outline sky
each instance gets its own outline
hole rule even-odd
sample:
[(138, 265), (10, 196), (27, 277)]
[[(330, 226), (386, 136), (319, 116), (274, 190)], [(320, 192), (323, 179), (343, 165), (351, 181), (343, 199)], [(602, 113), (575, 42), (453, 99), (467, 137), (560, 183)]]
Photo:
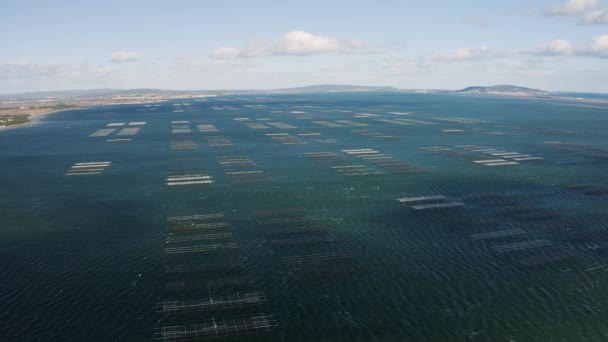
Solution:
[(451, 1), (343, 0), (271, 1), (261, 0), (137, 1), (51, 1), (1, 0), (0, 5), (0, 93), (99, 88), (155, 88), (185, 90), (237, 89), (269, 89), (321, 84), (346, 84), (397, 87), (407, 89), (458, 89), (474, 85), (511, 84), (555, 91), (600, 92), (608, 93), (608, 0), (514, 0), (504, 1), (470, 0)]

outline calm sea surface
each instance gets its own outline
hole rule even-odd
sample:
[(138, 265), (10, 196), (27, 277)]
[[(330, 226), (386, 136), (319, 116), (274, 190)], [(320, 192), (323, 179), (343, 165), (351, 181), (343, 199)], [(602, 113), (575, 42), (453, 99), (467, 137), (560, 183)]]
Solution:
[(53, 114), (27, 127), (0, 131), (0, 261), (1, 339), (5, 341), (178, 341), (213, 336), (239, 341), (608, 341), (608, 107), (545, 101), (417, 94), (362, 93), (354, 94), (232, 96), (97, 108)]

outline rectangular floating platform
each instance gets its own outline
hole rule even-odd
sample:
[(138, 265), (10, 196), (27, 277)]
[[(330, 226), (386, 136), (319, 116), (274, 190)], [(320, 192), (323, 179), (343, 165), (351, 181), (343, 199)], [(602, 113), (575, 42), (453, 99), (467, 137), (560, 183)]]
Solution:
[(268, 299), (265, 296), (257, 292), (250, 293), (238, 293), (216, 296), (211, 296), (204, 298), (198, 298), (174, 300), (164, 301), (157, 304), (157, 312), (170, 315), (185, 314), (195, 312), (212, 312), (224, 310), (238, 309), (250, 306), (260, 305)]
[(116, 134), (119, 136), (132, 136), (137, 134), (140, 130), (140, 128), (125, 128), (123, 129)]
[(519, 164), (519, 163), (512, 161), (508, 161), (504, 162), (488, 163), (486, 163), (483, 165), (490, 166), (501, 166), (514, 165)]
[(400, 122), (412, 124), (431, 125), (437, 124), (433, 122), (419, 120), (409, 119), (397, 119), (394, 121)]
[(368, 125), (370, 124), (363, 123), (347, 120), (336, 120), (336, 123), (353, 126), (360, 127), (370, 126)]
[(96, 175), (101, 174), (107, 167), (111, 166), (112, 162), (80, 162), (74, 164), (65, 175), (68, 176)]
[(105, 126), (110, 127), (116, 127), (123, 126), (126, 124), (124, 123), (110, 123)]
[(174, 226), (170, 226), (166, 229), (169, 231), (180, 231), (201, 230), (216, 229), (220, 228), (224, 229), (228, 227), (228, 222), (214, 222), (212, 223), (195, 223), (185, 224)]
[(476, 160), (472, 161), (475, 163), (484, 164), (492, 164), (497, 163), (508, 162), (507, 160), (503, 159), (488, 159), (484, 160)]
[(513, 160), (518, 161), (528, 161), (539, 160), (543, 160), (546, 158), (540, 157), (519, 157), (517, 158), (513, 158)]
[(216, 132), (219, 130), (213, 125), (197, 125), (197, 129), (201, 132)]
[(538, 240), (534, 240), (522, 242), (503, 245), (495, 246), (492, 247), (495, 251), (500, 252), (509, 252), (522, 250), (536, 248), (540, 247), (549, 246), (553, 244), (550, 240), (539, 239)]
[(508, 230), (496, 231), (493, 232), (481, 233), (469, 235), (469, 237), (475, 240), (480, 240), (500, 238), (513, 236), (517, 235), (526, 234), (527, 232), (521, 229), (512, 229)]
[(232, 233), (220, 233), (218, 234), (207, 234), (199, 235), (177, 236), (169, 236), (165, 239), (167, 243), (179, 243), (183, 242), (202, 241), (217, 240), (232, 239)]
[(203, 253), (209, 253), (225, 251), (233, 251), (238, 250), (239, 246), (235, 243), (228, 243), (224, 244), (214, 244), (194, 246), (178, 247), (168, 247), (164, 249), (165, 254), (169, 255), (180, 254)]
[(333, 127), (331, 128), (340, 127), (345, 127), (345, 125), (340, 124), (329, 121), (311, 121), (314, 123), (328, 127)]
[(375, 150), (371, 149), (354, 149), (350, 150), (343, 150), (341, 151), (350, 155), (359, 155), (374, 154), (378, 154), (379, 152)]
[(296, 135), (304, 137), (315, 136), (322, 136), (322, 134), (320, 133), (299, 133)]
[(293, 129), (297, 127), (291, 125), (280, 122), (267, 122), (266, 124), (277, 128), (284, 129)]
[(212, 136), (214, 137), (209, 136), (211, 137), (206, 137), (207, 141), (209, 147), (225, 147), (234, 146), (234, 145), (230, 139), (226, 137), (220, 136)]
[(166, 180), (167, 186), (174, 186), (195, 185), (206, 185), (214, 183), (213, 177), (205, 174), (183, 174), (181, 175), (175, 175), (169, 176)]
[(250, 170), (248, 171), (228, 171), (224, 173), (227, 175), (237, 175), (254, 174), (260, 174), (265, 172), (261, 170)]
[(74, 167), (88, 167), (99, 166), (106, 167), (104, 166), (108, 166), (113, 162), (79, 162), (81, 163), (76, 163), (75, 162)]
[(141, 126), (146, 124), (146, 122), (131, 122), (127, 125), (132, 126)]
[(412, 205), (411, 208), (416, 211), (423, 211), (441, 209), (460, 208), (464, 207), (464, 204), (460, 202), (443, 202), (443, 203), (421, 204), (416, 205)]
[(412, 125), (412, 123), (403, 121), (388, 119), (376, 119), (375, 121), (388, 123), (400, 125), (404, 126), (408, 125)]
[(427, 196), (409, 197), (401, 198), (397, 199), (397, 201), (403, 204), (410, 205), (418, 204), (431, 201), (439, 201), (443, 202), (447, 199), (445, 196), (441, 195), (433, 195), (431, 196)]
[(281, 218), (262, 220), (257, 220), (257, 224), (260, 225), (273, 225), (289, 223), (301, 223), (305, 222), (310, 223), (315, 223), (317, 222), (316, 218), (315, 218), (311, 216), (304, 216), (302, 217), (297, 217)]
[(269, 129), (270, 127), (260, 123), (247, 123), (246, 121), (245, 125), (252, 129)]
[(105, 137), (117, 130), (115, 129), (111, 128), (113, 129), (101, 129), (89, 135), (89, 137)]
[(98, 172), (69, 172), (64, 175), (69, 176), (74, 176), (91, 175), (97, 175), (101, 174), (101, 171), (96, 171)]
[(173, 342), (182, 341), (197, 341), (209, 338), (219, 338), (268, 332), (279, 325), (272, 315), (258, 314), (257, 315), (244, 317), (214, 319), (198, 323), (188, 323), (177, 325), (166, 325), (155, 329), (154, 340), (169, 341)]
[(516, 152), (497, 152), (495, 153), (489, 153), (493, 156), (499, 156), (505, 158), (509, 158), (514, 155), (517, 156), (521, 155), (520, 153)]
[(365, 168), (365, 165), (346, 165), (342, 166), (334, 166), (331, 168), (336, 169), (348, 169), (355, 168), (359, 169), (361, 168)]
[(225, 217), (222, 213), (214, 213), (216, 214), (195, 215), (177, 216), (167, 217), (167, 221), (169, 222), (184, 221), (205, 220), (216, 219), (220, 219)]
[(288, 133), (278, 133), (276, 134), (267, 134), (267, 136), (269, 136), (274, 140), (280, 143), (286, 145), (305, 144), (307, 143), (301, 140), (296, 137), (292, 136)]

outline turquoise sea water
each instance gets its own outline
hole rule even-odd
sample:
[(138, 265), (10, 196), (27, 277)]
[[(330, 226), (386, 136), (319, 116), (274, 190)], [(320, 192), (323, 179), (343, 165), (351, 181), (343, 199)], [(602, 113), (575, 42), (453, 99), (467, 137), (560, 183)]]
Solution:
[[(290, 341), (607, 341), (606, 311), (608, 307), (608, 190), (608, 106), (584, 107), (552, 102), (423, 94), (347, 94), (236, 96), (168, 101), (156, 104), (105, 107), (54, 114), (29, 126), (0, 132), (1, 221), (0, 240), (2, 323), (0, 335), (11, 341), (107, 341), (182, 340), (180, 335), (161, 335), (166, 331), (198, 328), (199, 334), (228, 334), (222, 327), (242, 322), (258, 322), (237, 330), (244, 335), (225, 339)], [(399, 197), (440, 196), (463, 205), (457, 208), (418, 211), (397, 201)], [(219, 305), (189, 305), (190, 313), (159, 313), (159, 304), (187, 299), (196, 303), (211, 298)], [(237, 302), (230, 308), (221, 305), (222, 298), (253, 293), (264, 301)], [(83, 167), (92, 174), (72, 175), (86, 162), (112, 162), (105, 167)], [(117, 135), (125, 128), (141, 128), (135, 135)], [(183, 184), (187, 174), (192, 182), (211, 180), (211, 184)], [(492, 166), (483, 160), (498, 160), (515, 163)], [(215, 215), (195, 218), (167, 219), (194, 215)]]

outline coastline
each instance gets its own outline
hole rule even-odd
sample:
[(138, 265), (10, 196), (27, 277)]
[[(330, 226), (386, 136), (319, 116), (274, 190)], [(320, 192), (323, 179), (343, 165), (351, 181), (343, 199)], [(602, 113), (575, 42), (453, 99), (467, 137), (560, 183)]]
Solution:
[(96, 106), (92, 106), (90, 107), (75, 107), (67, 109), (54, 110), (47, 112), (31, 114), (27, 114), (28, 116), (28, 122), (0, 127), (0, 131), (19, 128), (28, 126), (36, 122), (49, 115), (50, 115), (70, 110), (77, 110), (94, 107)]
[(116, 103), (94, 104), (89, 105), (85, 106), (76, 106), (68, 108), (56, 110), (50, 110), (32, 114), (24, 113), (23, 114), (28, 116), (28, 122), (0, 127), (0, 131), (19, 128), (26, 127), (42, 119), (47, 116), (67, 111), (87, 109), (90, 108), (118, 105), (143, 104), (149, 104), (161, 102), (171, 100), (171, 97), (166, 99), (153, 101), (137, 101)]

